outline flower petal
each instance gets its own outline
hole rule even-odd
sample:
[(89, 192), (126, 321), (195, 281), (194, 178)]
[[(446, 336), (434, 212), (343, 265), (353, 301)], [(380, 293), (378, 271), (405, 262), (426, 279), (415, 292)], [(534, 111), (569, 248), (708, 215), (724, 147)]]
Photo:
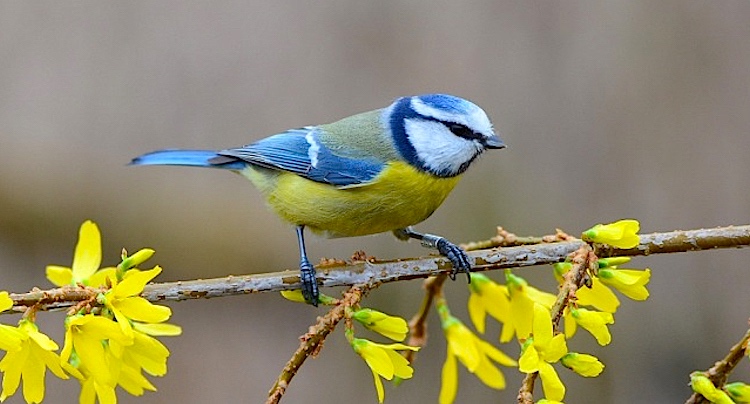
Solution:
[(458, 381), (457, 366), (456, 358), (452, 351), (448, 348), (446, 359), (443, 365), (441, 376), (441, 388), (439, 396), (439, 404), (448, 404), (453, 403), (457, 394)]
[(60, 287), (72, 284), (73, 280), (73, 273), (71, 269), (66, 267), (51, 265), (46, 266), (46, 276), (48, 280), (56, 286)]
[(101, 236), (97, 225), (88, 219), (81, 226), (79, 232), (79, 238), (75, 249), (75, 253), (72, 268), (73, 280), (77, 282), (83, 282), (98, 269), (101, 263)]

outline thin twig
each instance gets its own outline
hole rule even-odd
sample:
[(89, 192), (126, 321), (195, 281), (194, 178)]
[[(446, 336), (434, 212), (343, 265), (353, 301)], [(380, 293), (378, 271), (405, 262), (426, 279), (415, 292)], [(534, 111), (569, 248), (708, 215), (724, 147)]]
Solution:
[[(745, 356), (750, 338), (750, 330), (748, 330), (739, 342), (732, 347), (724, 358), (714, 364), (714, 366), (707, 370), (705, 374), (714, 385), (720, 388), (726, 383), (729, 375)], [(686, 404), (711, 403), (706, 398), (697, 393), (694, 393), (686, 402)]]
[[(141, 296), (151, 301), (196, 299), (295, 289), (300, 287), (298, 270), (198, 280), (148, 284)], [(327, 266), (318, 269), (318, 278), (323, 287), (328, 287), (383, 283), (422, 278), (449, 273), (452, 267), (445, 257), (433, 256), (428, 258), (408, 259), (392, 261), (358, 262), (337, 266)], [(596, 251), (598, 257), (622, 255), (632, 256), (739, 247), (750, 245), (750, 225), (686, 231), (678, 231), (641, 235), (641, 243), (633, 249), (618, 249), (597, 244)], [(468, 252), (475, 264), (472, 270), (485, 271), (524, 266), (541, 265), (559, 262), (586, 243), (579, 240), (566, 241)], [(15, 306), (27, 306), (37, 304), (52, 291), (35, 291), (27, 293), (10, 294)], [(41, 309), (51, 309), (70, 306), (75, 303), (58, 301), (42, 305)]]
[(339, 301), (325, 316), (319, 317), (318, 322), (310, 328), (306, 334), (300, 337), (300, 346), (294, 353), (282, 370), (275, 383), (269, 392), (269, 397), (265, 404), (275, 404), (279, 402), (283, 396), (290, 382), (307, 358), (317, 356), (327, 336), (345, 316), (345, 311), (346, 307), (351, 307), (357, 304), (372, 287), (367, 286), (352, 286)]

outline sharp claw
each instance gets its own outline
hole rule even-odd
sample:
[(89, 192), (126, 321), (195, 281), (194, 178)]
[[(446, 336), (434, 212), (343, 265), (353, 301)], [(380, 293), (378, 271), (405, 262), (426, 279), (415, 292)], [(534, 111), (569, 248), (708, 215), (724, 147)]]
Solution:
[(319, 294), (315, 269), (308, 260), (304, 259), (300, 263), (300, 278), (302, 286), (301, 290), (304, 298), (307, 303), (317, 307), (318, 305)]
[(465, 251), (456, 245), (442, 238), (438, 240), (437, 245), (438, 252), (446, 257), (451, 261), (453, 268), (452, 272), (449, 275), (452, 280), (455, 280), (457, 273), (461, 272), (467, 274), (469, 284), (471, 280), (470, 274), (471, 270), (471, 266), (469, 258)]

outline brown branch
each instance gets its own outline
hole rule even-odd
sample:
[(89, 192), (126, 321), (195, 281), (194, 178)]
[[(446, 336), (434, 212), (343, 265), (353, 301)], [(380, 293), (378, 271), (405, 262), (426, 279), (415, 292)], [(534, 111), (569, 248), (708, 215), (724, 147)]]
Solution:
[[(714, 366), (707, 370), (705, 374), (714, 385), (720, 388), (725, 384), (729, 375), (745, 356), (750, 338), (750, 330), (748, 330), (739, 342), (732, 347), (724, 358), (714, 364)], [(697, 393), (694, 393), (686, 402), (686, 404), (711, 403), (706, 398)]]
[[(300, 287), (298, 270), (197, 280), (148, 284), (141, 295), (150, 301), (195, 299), (296, 289)], [(392, 261), (357, 262), (338, 266), (318, 267), (318, 281), (325, 287), (364, 285), (409, 280), (450, 273), (450, 263), (444, 257), (432, 256), (427, 258), (407, 259)], [(704, 250), (708, 249), (741, 247), (750, 245), (750, 225), (686, 231), (679, 231), (641, 235), (641, 243), (633, 249), (619, 249), (597, 244), (595, 251), (601, 257), (620, 255), (629, 256)], [(524, 266), (551, 264), (559, 262), (582, 246), (585, 242), (575, 240), (474, 251), (467, 253), (475, 263), (474, 271), (485, 271)], [(52, 290), (10, 295), (16, 306), (34, 305), (43, 301), (45, 294), (54, 293)], [(68, 307), (74, 304), (69, 302), (43, 303), (44, 308)]]
[(345, 309), (356, 305), (371, 288), (367, 286), (352, 286), (329, 312), (324, 316), (318, 318), (318, 322), (310, 328), (308, 332), (300, 337), (300, 346), (294, 353), (282, 370), (275, 383), (271, 389), (266, 404), (275, 404), (279, 402), (283, 396), (289, 384), (300, 368), (308, 357), (315, 357), (321, 349), (326, 338), (334, 329), (339, 322), (345, 318)]

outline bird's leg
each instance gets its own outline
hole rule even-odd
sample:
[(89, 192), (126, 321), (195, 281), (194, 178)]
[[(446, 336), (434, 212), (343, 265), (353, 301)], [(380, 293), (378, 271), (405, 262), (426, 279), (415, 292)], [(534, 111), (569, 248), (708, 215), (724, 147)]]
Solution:
[(304, 298), (307, 303), (317, 307), (318, 304), (319, 294), (315, 268), (310, 262), (307, 257), (304, 239), (304, 225), (297, 225), (296, 230), (299, 245), (300, 257), (300, 270), (301, 290)]
[(448, 258), (452, 265), (453, 269), (450, 275), (451, 280), (455, 280), (456, 274), (460, 272), (467, 274), (469, 284), (471, 281), (470, 273), (471, 269), (470, 259), (464, 250), (440, 236), (418, 232), (408, 226), (407, 228), (399, 229), (392, 231), (397, 238), (404, 240), (411, 238), (419, 240), (424, 247), (435, 249), (442, 255)]

